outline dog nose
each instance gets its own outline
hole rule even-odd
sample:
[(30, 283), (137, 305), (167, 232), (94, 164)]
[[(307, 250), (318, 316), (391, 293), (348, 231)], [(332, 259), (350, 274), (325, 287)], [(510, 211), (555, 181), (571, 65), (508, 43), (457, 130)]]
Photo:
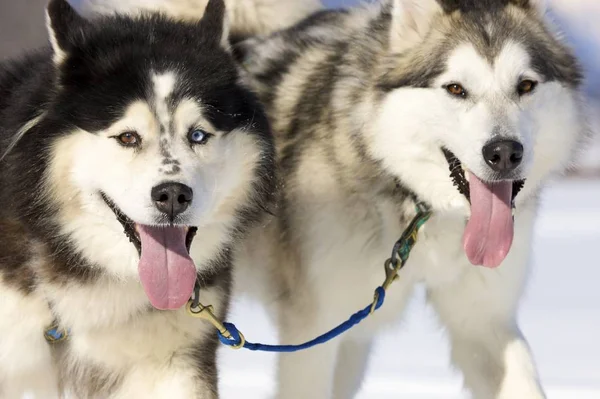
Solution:
[(512, 171), (518, 167), (522, 163), (524, 149), (522, 144), (513, 140), (500, 140), (491, 142), (483, 147), (483, 156), (487, 164), (496, 172), (505, 173)]
[(171, 221), (178, 215), (184, 212), (192, 202), (193, 198), (193, 190), (184, 184), (172, 182), (167, 182), (154, 187), (151, 192), (151, 197), (155, 204), (158, 210), (168, 215)]

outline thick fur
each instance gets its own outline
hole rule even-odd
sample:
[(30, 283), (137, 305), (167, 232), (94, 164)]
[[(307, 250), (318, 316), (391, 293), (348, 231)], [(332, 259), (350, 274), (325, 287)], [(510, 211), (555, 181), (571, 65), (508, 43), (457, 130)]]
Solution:
[[(0, 328), (0, 397), (10, 399), (22, 397), (52, 398), (64, 393), (74, 398), (217, 398), (216, 350), (218, 341), (212, 325), (189, 316), (185, 309), (161, 312), (153, 308), (140, 284), (138, 269), (139, 256), (102, 194), (137, 224), (158, 225), (166, 223), (151, 200), (151, 188), (166, 181), (186, 184), (194, 190), (194, 201), (175, 223), (199, 227), (190, 252), (195, 261), (203, 302), (214, 305), (218, 318), (226, 316), (231, 280), (231, 248), (249, 227), (260, 218), (273, 193), (273, 148), (268, 122), (254, 95), (243, 84), (230, 52), (222, 46), (227, 34), (223, 1), (211, 0), (201, 21), (176, 22), (156, 13), (137, 17), (112, 15), (85, 22), (64, 0), (52, 0), (47, 11), (52, 47), (1, 66), (0, 73)], [(69, 340), (49, 346), (42, 333), (55, 321), (70, 332)], [(115, 137), (132, 130), (138, 134), (142, 144), (134, 149), (121, 146)], [(212, 135), (201, 146), (189, 142), (189, 131), (198, 127)]]
[[(246, 37), (258, 34), (266, 34), (281, 29), (287, 28), (298, 22), (307, 15), (320, 9), (321, 5), (319, 0), (225, 0), (231, 31), (230, 39), (234, 42)], [(93, 16), (99, 13), (109, 14), (117, 11), (137, 14), (141, 10), (159, 11), (180, 19), (191, 20), (201, 18), (208, 0), (80, 0), (78, 3), (82, 12)]]
[[(281, 343), (302, 343), (328, 330), (368, 303), (385, 276), (383, 265), (394, 244), (415, 213), (416, 199), (432, 206), (433, 216), (423, 229), (408, 264), (389, 291), (385, 305), (374, 316), (341, 339), (305, 352), (280, 356), (278, 399), (352, 398), (360, 387), (371, 343), (377, 332), (400, 318), (416, 284), (424, 283), (429, 301), (450, 336), (453, 363), (462, 371), (466, 388), (478, 399), (544, 398), (532, 356), (516, 321), (518, 305), (527, 281), (532, 232), (540, 190), (549, 178), (568, 167), (587, 129), (579, 92), (581, 73), (577, 62), (547, 19), (542, 1), (479, 1), (388, 0), (376, 5), (341, 11), (323, 11), (282, 32), (243, 43), (239, 51), (245, 55), (244, 63), (266, 108), (276, 137), (278, 171), (282, 180), (279, 207), (267, 227), (255, 230), (240, 253), (239, 290), (248, 289), (254, 276), (257, 291), (278, 317)], [(487, 179), (494, 178), (482, 158), (482, 146), (492, 138), (517, 138), (525, 147), (524, 161), (513, 178), (527, 180), (524, 190), (516, 197), (515, 238), (509, 255), (497, 270), (470, 265), (460, 241), (470, 212), (468, 200), (454, 187), (441, 147), (451, 150), (468, 169)], [(540, 83), (528, 96), (517, 96), (517, 84), (525, 77)], [(471, 92), (466, 100), (451, 96), (444, 87), (459, 82)]]

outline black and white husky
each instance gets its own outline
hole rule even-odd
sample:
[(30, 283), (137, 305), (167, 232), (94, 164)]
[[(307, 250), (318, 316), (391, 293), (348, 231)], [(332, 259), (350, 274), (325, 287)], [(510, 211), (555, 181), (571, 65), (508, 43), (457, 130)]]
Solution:
[[(219, 318), (226, 315), (231, 279), (231, 246), (259, 218), (271, 198), (273, 149), (268, 123), (254, 96), (243, 85), (228, 47), (224, 1), (210, 0), (200, 21), (183, 23), (152, 13), (134, 17), (111, 15), (88, 21), (79, 16), (65, 0), (51, 0), (47, 10), (51, 47), (0, 67), (0, 397), (14, 399), (27, 392), (38, 398), (52, 398), (65, 392), (76, 398), (217, 398), (216, 339), (212, 325), (187, 315), (185, 307), (198, 280), (202, 300), (213, 305)], [(69, 332), (70, 339), (50, 345), (44, 339), (44, 330), (55, 323)]]
[[(372, 341), (379, 330), (400, 318), (416, 284), (424, 283), (429, 301), (450, 335), (453, 362), (463, 372), (465, 385), (477, 399), (538, 399), (544, 397), (530, 352), (516, 322), (517, 307), (527, 279), (532, 233), (539, 193), (549, 177), (566, 169), (586, 131), (580, 95), (581, 72), (578, 63), (550, 24), (542, 0), (382, 0), (377, 4), (351, 10), (323, 11), (282, 32), (266, 37), (253, 39), (241, 46), (245, 65), (267, 110), (275, 137), (282, 190), (278, 210), (268, 227), (252, 232), (240, 259), (253, 265), (251, 275), (240, 278), (240, 288), (248, 287), (250, 279), (260, 275), (269, 288), (260, 291), (279, 317), (280, 340), (289, 345), (316, 337), (367, 304), (384, 278), (383, 262), (415, 213), (416, 201), (429, 204), (434, 214), (422, 231), (409, 263), (389, 291), (386, 304), (373, 317), (342, 339), (309, 351), (280, 357), (278, 398), (287, 399), (352, 398), (360, 386)], [(248, 269), (240, 263), (241, 274)]]

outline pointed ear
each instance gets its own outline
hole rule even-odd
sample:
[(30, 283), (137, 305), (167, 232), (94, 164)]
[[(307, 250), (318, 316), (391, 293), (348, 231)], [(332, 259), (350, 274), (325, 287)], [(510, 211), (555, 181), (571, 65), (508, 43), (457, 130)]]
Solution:
[(77, 33), (81, 33), (86, 23), (86, 22), (71, 6), (66, 0), (51, 0), (48, 5), (46, 15), (48, 32), (51, 44), (54, 51), (54, 62), (59, 65), (76, 43)]
[(443, 13), (443, 9), (436, 0), (389, 0), (388, 8), (391, 14), (391, 36), (390, 38), (391, 50), (395, 52), (400, 52), (407, 48), (412, 46), (422, 40), (430, 29), (433, 20), (436, 15)]
[(209, 0), (201, 21), (203, 36), (210, 41), (215, 39), (219, 45), (227, 49), (230, 47), (229, 40), (229, 23), (224, 0)]

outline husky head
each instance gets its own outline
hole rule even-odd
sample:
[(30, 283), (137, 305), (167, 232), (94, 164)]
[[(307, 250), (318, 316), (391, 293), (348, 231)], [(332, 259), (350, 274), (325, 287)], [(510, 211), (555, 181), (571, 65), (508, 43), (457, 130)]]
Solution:
[[(257, 217), (270, 194), (273, 150), (266, 117), (251, 93), (242, 86), (234, 63), (226, 47), (225, 10), (223, 0), (211, 0), (201, 21), (187, 23), (171, 21), (161, 15), (151, 14), (137, 17), (107, 16), (91, 21), (84, 20), (63, 0), (52, 0), (48, 8), (48, 21), (56, 73), (56, 92), (39, 124), (22, 139), (23, 143), (36, 140), (50, 147), (44, 180), (60, 231), (89, 262), (120, 278), (139, 277), (149, 299), (157, 309), (179, 308), (190, 298), (199, 269), (205, 269), (228, 250), (232, 239)], [(39, 132), (46, 138), (33, 137)]]
[(513, 239), (513, 206), (519, 207), (534, 195), (542, 182), (551, 174), (565, 169), (585, 129), (579, 100), (580, 68), (570, 50), (563, 45), (547, 20), (542, 0), (390, 0), (382, 11), (390, 22), (388, 50), (378, 83), (383, 99), (383, 106), (374, 135), (375, 151), (386, 167), (439, 212), (460, 212), (469, 218), (463, 237), (464, 250), (473, 264), (494, 267), (499, 266), (508, 253)]

